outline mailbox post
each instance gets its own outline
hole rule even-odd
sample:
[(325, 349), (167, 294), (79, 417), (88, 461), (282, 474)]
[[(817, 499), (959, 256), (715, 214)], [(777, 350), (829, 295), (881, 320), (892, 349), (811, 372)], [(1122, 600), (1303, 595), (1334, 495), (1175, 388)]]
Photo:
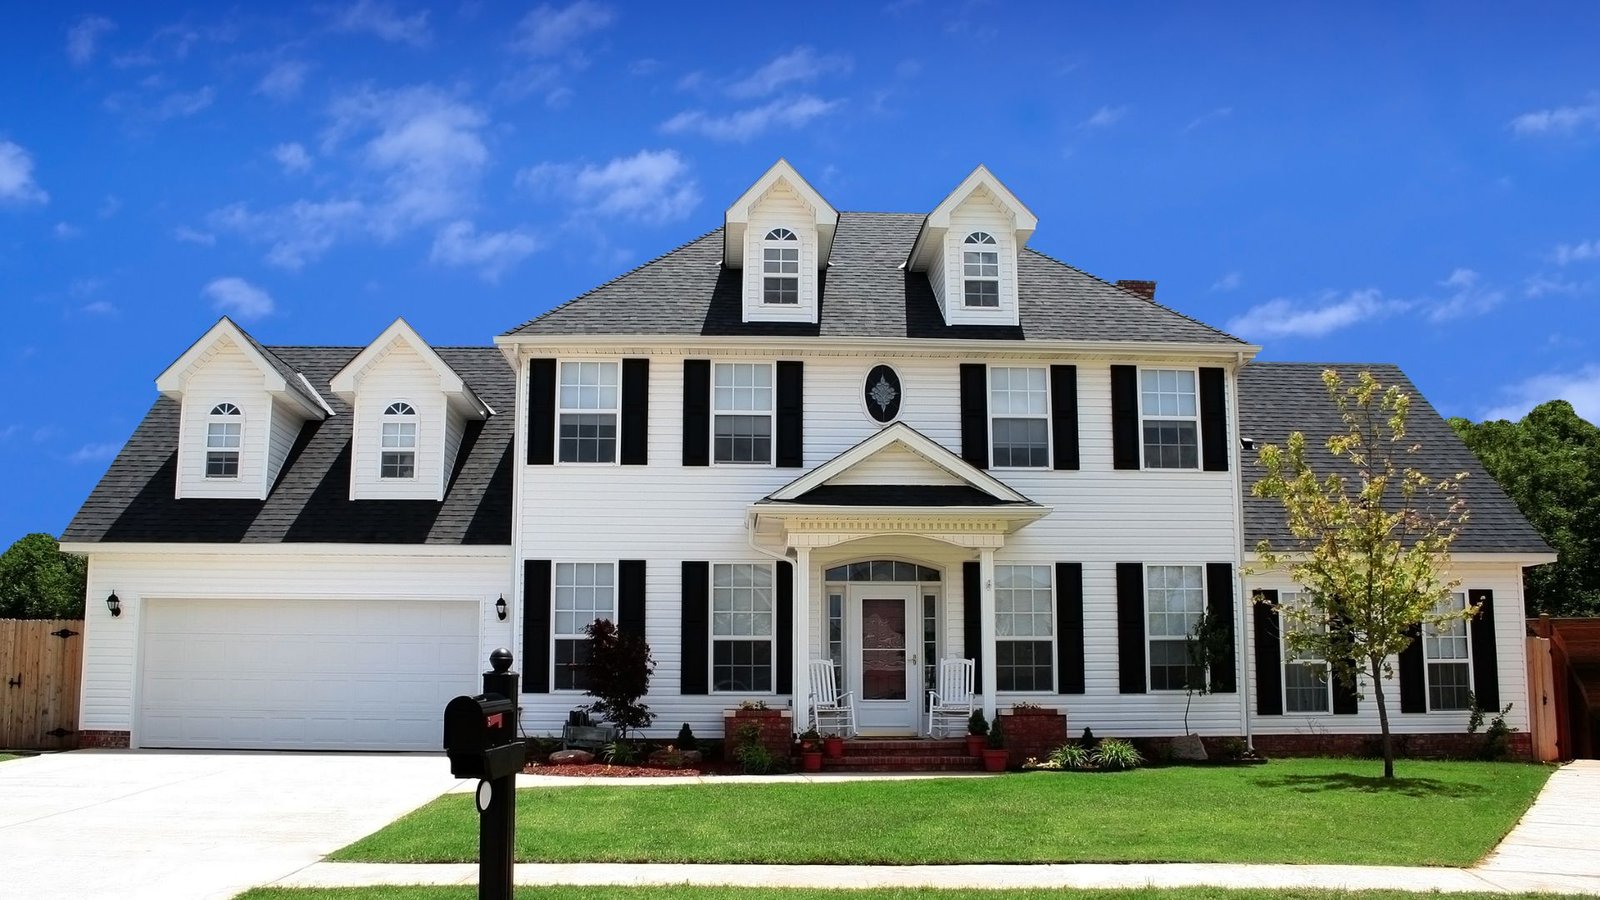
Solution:
[(513, 656), (503, 647), (490, 653), (491, 670), (483, 674), (483, 694), (457, 697), (447, 705), (444, 717), (444, 744), (454, 777), (480, 779), (475, 796), (480, 818), (479, 852), (480, 856), (479, 900), (511, 900), (513, 887), (515, 828), (515, 781), (526, 760), (526, 745), (518, 740), (517, 701), (519, 694), (519, 675), (509, 671)]

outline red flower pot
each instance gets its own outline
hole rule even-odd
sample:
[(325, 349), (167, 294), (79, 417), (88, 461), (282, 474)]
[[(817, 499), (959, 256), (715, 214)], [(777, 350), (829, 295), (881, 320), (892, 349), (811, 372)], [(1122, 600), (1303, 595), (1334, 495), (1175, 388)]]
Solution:
[(819, 751), (806, 751), (802, 753), (802, 771), (809, 772), (820, 772), (822, 769), (823, 752)]
[(1006, 770), (1009, 759), (1009, 751), (1005, 749), (998, 749), (984, 748), (982, 754), (985, 771), (990, 772), (1002, 772)]
[(966, 739), (966, 747), (967, 755), (976, 759), (981, 756), (986, 745), (986, 737), (982, 735), (967, 734)]
[(831, 759), (836, 759), (841, 758), (844, 754), (844, 741), (842, 737), (832, 736), (824, 739), (823, 744), (823, 749), (826, 756)]

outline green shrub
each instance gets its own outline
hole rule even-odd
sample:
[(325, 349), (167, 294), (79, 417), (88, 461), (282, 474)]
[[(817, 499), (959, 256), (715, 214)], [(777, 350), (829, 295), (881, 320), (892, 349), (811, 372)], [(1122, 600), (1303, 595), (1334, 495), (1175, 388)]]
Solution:
[(771, 752), (762, 741), (760, 728), (753, 723), (745, 723), (735, 733), (733, 755), (735, 760), (740, 763), (745, 774), (757, 775), (768, 774), (776, 769), (777, 761)]
[(1237, 737), (1224, 737), (1217, 742), (1217, 753), (1223, 760), (1239, 760), (1245, 758), (1247, 747), (1243, 740)]
[[(1484, 734), (1484, 742), (1478, 752), (1479, 758), (1489, 761), (1504, 760), (1509, 754), (1509, 735), (1515, 731), (1504, 721), (1514, 705), (1509, 703), (1495, 714)], [(1474, 693), (1468, 691), (1469, 712), (1468, 734), (1476, 734), (1482, 729), (1487, 713), (1494, 710), (1481, 707)]]
[(689, 724), (686, 721), (681, 727), (674, 744), (680, 751), (694, 751), (700, 749), (696, 738)]
[(641, 750), (638, 744), (631, 741), (619, 739), (607, 743), (602, 749), (602, 757), (608, 764), (622, 766), (631, 766), (637, 764), (641, 756)]
[(969, 718), (968, 725), (968, 730), (969, 734), (977, 736), (984, 736), (988, 734), (989, 730), (989, 725), (983, 711), (981, 710), (974, 710)]
[(1001, 717), (997, 715), (996, 719), (989, 728), (987, 738), (987, 746), (991, 749), (1005, 749), (1005, 738), (1003, 730), (1003, 723)]
[(1057, 768), (1065, 770), (1080, 770), (1088, 768), (1093, 764), (1093, 753), (1082, 746), (1070, 743), (1054, 749), (1049, 756), (1049, 761)]
[(1131, 743), (1122, 739), (1109, 738), (1100, 741), (1093, 758), (1096, 765), (1106, 771), (1120, 771), (1136, 768), (1144, 762), (1143, 758)]
[(1089, 727), (1085, 727), (1078, 743), (1082, 747), (1087, 750), (1092, 750), (1096, 747), (1098, 740)]

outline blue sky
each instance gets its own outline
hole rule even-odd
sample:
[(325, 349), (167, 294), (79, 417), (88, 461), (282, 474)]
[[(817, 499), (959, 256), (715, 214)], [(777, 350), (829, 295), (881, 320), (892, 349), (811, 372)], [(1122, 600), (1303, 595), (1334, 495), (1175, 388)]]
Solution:
[(1263, 5), (990, 3), (692, 4), (676, 10), (612, 0), (424, 5), (408, 0), (329, 0), (267, 7), (161, 4), (15, 7), (0, 38), (0, 371), (10, 388), (0, 409), (0, 546), (27, 531), (59, 532), (154, 398), (153, 378), (224, 311), (268, 344), (363, 344), (402, 314), (433, 344), (479, 344), (580, 291), (719, 225), (723, 209), (778, 156), (785, 156), (840, 210), (928, 211), (979, 161), (988, 164), (1041, 219), (1030, 245), (1104, 277), (1156, 279), (1161, 301), (1265, 346), (1264, 359), (1397, 361), (1446, 415), (1511, 416), (1558, 395), (1600, 421), (1600, 53), (1600, 5)]

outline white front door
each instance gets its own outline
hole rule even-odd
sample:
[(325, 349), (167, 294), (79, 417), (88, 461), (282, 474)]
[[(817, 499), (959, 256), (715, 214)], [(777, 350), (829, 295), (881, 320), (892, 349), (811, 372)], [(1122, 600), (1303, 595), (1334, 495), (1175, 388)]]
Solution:
[(849, 592), (849, 617), (855, 639), (851, 643), (851, 685), (857, 705), (858, 728), (865, 734), (907, 734), (916, 732), (919, 722), (919, 699), (922, 669), (919, 665), (921, 618), (917, 586), (908, 584), (851, 585)]

